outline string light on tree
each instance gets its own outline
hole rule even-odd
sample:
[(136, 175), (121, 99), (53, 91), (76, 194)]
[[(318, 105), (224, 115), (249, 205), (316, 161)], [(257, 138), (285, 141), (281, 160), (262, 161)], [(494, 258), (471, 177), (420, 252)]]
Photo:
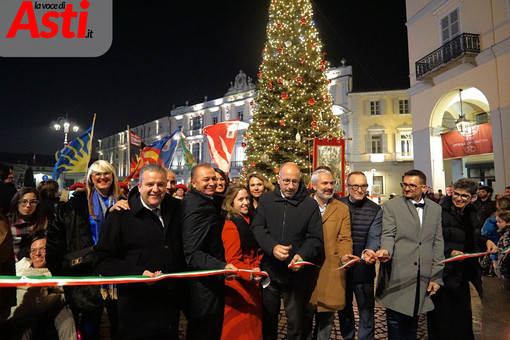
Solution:
[(244, 163), (245, 173), (258, 172), (262, 173), (272, 181), (276, 180), (277, 170), (282, 163), (289, 161), (297, 163), (306, 174), (310, 171), (310, 140), (327, 134), (337, 138), (342, 136), (339, 126), (339, 121), (332, 111), (332, 103), (328, 90), (328, 80), (324, 72), (328, 66), (313, 18), (311, 0), (274, 1), (269, 5), (269, 18), (267, 28), (267, 39), (262, 54), (262, 61), (258, 74), (258, 92), (254, 100), (253, 111), (253, 124), (250, 125), (246, 139), (246, 159)]

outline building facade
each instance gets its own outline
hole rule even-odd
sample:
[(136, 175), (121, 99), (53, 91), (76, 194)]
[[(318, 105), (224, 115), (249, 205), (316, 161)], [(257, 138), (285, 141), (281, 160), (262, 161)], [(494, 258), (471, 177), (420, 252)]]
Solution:
[[(350, 170), (358, 170), (366, 173), (372, 195), (378, 200), (384, 200), (393, 192), (399, 192), (402, 173), (412, 168), (413, 155), (412, 126), (409, 97), (405, 90), (370, 92), (352, 92), (352, 67), (344, 65), (326, 70), (330, 82), (329, 89), (334, 102), (333, 112), (341, 117), (342, 128), (345, 132), (346, 142), (346, 158)], [(197, 104), (184, 106), (173, 109), (169, 115), (139, 126), (131, 127), (132, 131), (138, 135), (148, 145), (180, 128), (184, 135), (189, 148), (198, 162), (211, 162), (207, 139), (201, 134), (204, 127), (228, 120), (239, 118), (242, 122), (239, 128), (232, 159), (230, 177), (235, 180), (240, 177), (245, 156), (242, 144), (245, 131), (252, 120), (252, 102), (255, 95), (255, 87), (250, 78), (241, 71), (224, 97)], [(127, 130), (101, 139), (98, 154), (99, 158), (110, 161), (118, 170), (118, 175), (122, 178), (128, 175), (128, 144)], [(178, 148), (171, 167), (180, 183), (188, 182), (189, 172), (184, 160), (182, 149)]]
[[(410, 71), (410, 100), (412, 104), (415, 167), (423, 170), (430, 179), (429, 184), (436, 188), (442, 188), (462, 177), (470, 177), (484, 184), (493, 186), (496, 192), (502, 192), (510, 182), (510, 90), (510, 0), (406, 0)], [(442, 134), (456, 130), (465, 138), (466, 152), (473, 150), (479, 140), (470, 140), (469, 132), (485, 123), (491, 123), (493, 153), (476, 154), (448, 159), (443, 159)], [(469, 122), (467, 134), (459, 125), (463, 121)]]

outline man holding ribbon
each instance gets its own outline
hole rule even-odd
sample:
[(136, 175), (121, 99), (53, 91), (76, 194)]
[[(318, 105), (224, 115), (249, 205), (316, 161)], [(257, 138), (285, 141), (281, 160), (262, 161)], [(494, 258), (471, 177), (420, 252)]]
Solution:
[(256, 240), (266, 255), (262, 260), (262, 269), (268, 272), (271, 282), (263, 291), (263, 339), (276, 339), (281, 299), (282, 297), (288, 321), (287, 338), (292, 339), (301, 339), (306, 326), (306, 312), (308, 303), (317, 280), (318, 270), (315, 266), (301, 266), (299, 261), (308, 261), (320, 266), (324, 259), (324, 248), (321, 215), (316, 201), (307, 195), (307, 191), (301, 176), (299, 167), (294, 163), (287, 162), (283, 164), (279, 170), (278, 183), (274, 191), (264, 193), (261, 197), (252, 224), (252, 229)]
[[(472, 257), (446, 263), (443, 274), (444, 287), (432, 299), (436, 308), (427, 314), (429, 339), (460, 339), (465, 340), (474, 339), (472, 320), (471, 295), (469, 281), (481, 292), (481, 270), (476, 257)], [(454, 182), (452, 195), (442, 204), (442, 224), (445, 248), (444, 249), (445, 257), (449, 257), (473, 253), (479, 250), (487, 250), (487, 252), (497, 252), (497, 246), (486, 237), (481, 235), (479, 216), (473, 203), (478, 187), (477, 182), (471, 179), (464, 178)]]
[[(113, 211), (107, 216), (95, 250), (95, 270), (100, 274), (106, 276), (139, 275), (154, 277), (161, 273), (181, 272), (186, 269), (182, 245), (180, 210), (180, 201), (166, 195), (167, 175), (165, 168), (158, 164), (148, 164), (141, 169), (138, 191), (134, 190), (129, 199), (129, 210)], [(140, 283), (118, 285), (119, 336), (123, 339), (157, 338), (162, 339), (178, 339), (178, 324), (180, 309), (179, 301), (184, 298), (183, 279), (164, 279), (153, 284)]]
[(442, 277), (444, 245), (441, 224), (441, 207), (430, 199), (422, 197), (427, 190), (425, 174), (419, 170), (410, 170), (405, 173), (402, 185), (404, 195), (385, 202), (383, 206), (383, 214), (381, 248), (375, 253), (381, 262), (380, 277), (376, 293), (377, 301), (386, 308), (388, 339), (416, 339), (417, 335), (418, 315), (432, 310), (434, 306), (430, 297), (436, 293), (442, 283)]

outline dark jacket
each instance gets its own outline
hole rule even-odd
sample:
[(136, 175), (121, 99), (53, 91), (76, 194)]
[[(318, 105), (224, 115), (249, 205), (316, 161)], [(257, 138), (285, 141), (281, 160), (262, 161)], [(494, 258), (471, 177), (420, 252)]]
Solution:
[[(180, 201), (166, 195), (161, 204), (161, 213), (164, 223), (164, 228), (155, 213), (143, 207), (139, 193), (130, 197), (129, 202), (130, 210), (122, 210), (109, 213), (101, 230), (98, 242), (94, 251), (94, 258), (95, 270), (98, 274), (106, 276), (135, 275), (142, 275), (145, 270), (155, 272), (159, 270), (164, 273), (181, 272), (186, 269), (182, 247), (180, 209)], [(180, 309), (179, 299), (183, 296), (183, 279), (166, 279), (149, 286), (145, 283), (118, 285), (120, 335), (124, 337), (135, 338), (161, 334), (167, 331), (172, 320), (177, 316)]]
[[(476, 210), (471, 203), (465, 207), (462, 216), (458, 212), (450, 197), (442, 204), (442, 226), (445, 249), (445, 258), (450, 257), (452, 250), (457, 250), (466, 253), (472, 253), (486, 250), (486, 237), (481, 235), (478, 215)], [(453, 289), (457, 288), (461, 282), (470, 281), (477, 287), (481, 282), (481, 271), (478, 262), (476, 258), (470, 258), (462, 261), (457, 261), (446, 263), (443, 273), (443, 280), (445, 285)]]
[(0, 180), (0, 211), (4, 211), (3, 212), (6, 216), (9, 212), (12, 199), (16, 193), (17, 191), (15, 186), (11, 183), (5, 183), (4, 181)]
[[(189, 270), (225, 269), (226, 263), (224, 259), (224, 250), (221, 236), (224, 224), (224, 220), (219, 209), (219, 205), (211, 198), (192, 188), (182, 201), (181, 206), (183, 249), (187, 264)], [(201, 318), (210, 315), (222, 314), (224, 305), (224, 276), (216, 275), (191, 279), (189, 280), (190, 290), (190, 316), (194, 318)]]
[[(260, 197), (258, 206), (252, 222), (252, 229), (256, 240), (265, 253), (262, 263), (262, 268), (268, 272), (271, 280), (280, 283), (297, 283), (299, 274), (304, 271), (294, 272), (287, 267), (296, 253), (306, 260), (321, 266), (324, 260), (324, 244), (321, 217), (317, 202), (307, 195), (307, 191), (303, 181), (301, 180), (296, 194), (291, 198), (283, 198), (278, 184), (274, 191), (265, 193)], [(277, 244), (286, 245), (293, 245), (285, 262), (276, 259), (273, 254), (273, 249)]]
[[(64, 261), (64, 257), (68, 254), (85, 249), (90, 249), (94, 244), (90, 228), (87, 195), (85, 191), (77, 191), (70, 200), (61, 206), (57, 212), (55, 218), (48, 228), (47, 253), (47, 259), (48, 267), (53, 275), (80, 276), (94, 275), (92, 256), (90, 251), (87, 256), (83, 256), (83, 263), (71, 270), (63, 265), (69, 261)], [(66, 299), (74, 310), (93, 310), (104, 304), (100, 294), (100, 286), (90, 286), (64, 287)]]
[[(374, 251), (379, 250), (381, 240), (382, 222), (382, 211), (381, 207), (366, 197), (362, 200), (354, 203), (350, 201), (349, 196), (338, 199), (342, 202), (348, 205), (351, 218), (351, 233), (353, 241), (353, 255), (360, 257), (364, 249), (370, 249)], [(351, 269), (347, 271), (347, 278), (349, 283), (357, 284), (358, 283), (373, 283), (375, 276), (375, 265), (368, 265), (363, 262), (357, 262)]]
[[(0, 227), (6, 234), (4, 239), (0, 243), (0, 275), (8, 275), (12, 276), (16, 275), (15, 268), (15, 261), (13, 249), (13, 240), (11, 230), (8, 222), (4, 215), (0, 212)], [(16, 306), (16, 287), (0, 287), (0, 312), (7, 312), (7, 315), (0, 315), (0, 325), (7, 320), (2, 318), (2, 316), (8, 317), (10, 313), (10, 309), (12, 306)]]
[(483, 225), (488, 218), (497, 210), (496, 203), (495, 201), (492, 201), (490, 197), (485, 201), (483, 201), (479, 198), (472, 203), (477, 211), (481, 225)]

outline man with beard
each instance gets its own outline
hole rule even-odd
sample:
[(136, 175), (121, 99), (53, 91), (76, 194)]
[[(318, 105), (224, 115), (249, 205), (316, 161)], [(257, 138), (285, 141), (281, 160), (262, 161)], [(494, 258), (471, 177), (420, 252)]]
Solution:
[(351, 219), (351, 231), (353, 242), (353, 254), (365, 260), (355, 264), (346, 272), (346, 307), (339, 312), (340, 330), (343, 338), (347, 340), (355, 340), (355, 321), (353, 307), (353, 298), (355, 294), (359, 316), (358, 339), (363, 340), (375, 339), (374, 312), (375, 303), (374, 299), (375, 259), (375, 252), (379, 249), (382, 225), (382, 211), (381, 207), (367, 198), (367, 180), (363, 172), (355, 171), (348, 174), (347, 179), (347, 190), (350, 195), (339, 199), (349, 207)]
[(167, 193), (172, 197), (174, 194), (176, 190), (176, 186), (177, 182), (175, 174), (172, 170), (168, 169), (167, 170)]
[(310, 313), (310, 318), (307, 322), (311, 329), (313, 312), (315, 312), (315, 320), (314, 339), (329, 339), (334, 322), (335, 312), (343, 309), (345, 305), (345, 271), (336, 269), (348, 261), (359, 257), (352, 255), (352, 243), (349, 208), (334, 198), (334, 179), (330, 171), (323, 169), (317, 169), (312, 176), (311, 181), (315, 194), (311, 196), (316, 200), (322, 217), (325, 253), (325, 261), (320, 271), (316, 287), (312, 294), (311, 304), (314, 308)]
[[(484, 222), (497, 210), (496, 206), (496, 202), (492, 200), (493, 188), (489, 186), (480, 186), (478, 190), (478, 195), (477, 199), (473, 203), (473, 204), (477, 212), (479, 218), (479, 222), (483, 225)], [(480, 225), (476, 227), (481, 227)]]
[(441, 208), (438, 204), (423, 196), (427, 189), (425, 173), (419, 170), (410, 170), (405, 173), (401, 186), (405, 195), (388, 201), (383, 206), (383, 226), (381, 240), (381, 249), (375, 253), (381, 262), (380, 277), (376, 294), (378, 302), (386, 308), (388, 339), (416, 339), (417, 335), (418, 316), (433, 309), (434, 305), (430, 297), (434, 295), (442, 284), (442, 271), (444, 266), (441, 262), (444, 258), (444, 246), (441, 221)]
[(321, 217), (317, 203), (307, 195), (307, 190), (301, 176), (299, 167), (294, 163), (289, 162), (283, 164), (279, 170), (278, 184), (274, 191), (265, 193), (260, 197), (258, 206), (252, 222), (252, 228), (255, 238), (265, 254), (262, 260), (262, 269), (268, 272), (272, 282), (263, 291), (263, 339), (277, 339), (278, 319), (282, 297), (287, 317), (288, 323), (287, 335), (289, 339), (301, 339), (306, 329), (307, 306), (316, 283), (318, 273), (314, 266), (306, 266), (296, 265), (297, 261), (305, 260), (320, 266), (324, 259), (324, 248)]

